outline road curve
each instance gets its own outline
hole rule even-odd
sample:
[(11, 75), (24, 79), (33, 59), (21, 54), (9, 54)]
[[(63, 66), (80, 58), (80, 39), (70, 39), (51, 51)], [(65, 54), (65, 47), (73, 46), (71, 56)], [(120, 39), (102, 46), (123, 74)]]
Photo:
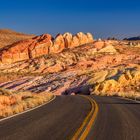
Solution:
[[(0, 140), (14, 140), (18, 139), (23, 140), (70, 140), (79, 128), (91, 110), (91, 103), (86, 98), (79, 96), (59, 96), (53, 101), (48, 104), (43, 106), (39, 108), (26, 113), (4, 121), (0, 122)], [(126, 100), (115, 97), (100, 97), (92, 95), (88, 97), (93, 99), (97, 102), (99, 109), (98, 113), (91, 128), (86, 140), (139, 140), (140, 136), (140, 104), (133, 101)]]
[(105, 97), (91, 96), (97, 103), (99, 107), (99, 111), (95, 122), (87, 138), (87, 140), (140, 140), (140, 104), (135, 102), (135, 101), (126, 100), (115, 97)]
[(80, 127), (83, 121), (91, 109), (91, 105), (89, 101), (87, 99), (80, 96), (60, 96), (48, 104), (36, 109), (21, 115), (12, 118), (4, 121), (0, 122), (0, 140), (67, 140), (71, 138), (79, 127)]

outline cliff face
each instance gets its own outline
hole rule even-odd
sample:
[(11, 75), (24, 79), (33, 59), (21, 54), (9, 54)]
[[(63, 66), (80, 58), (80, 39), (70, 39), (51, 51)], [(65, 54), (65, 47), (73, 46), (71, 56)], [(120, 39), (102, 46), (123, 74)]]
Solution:
[(42, 34), (44, 35), (34, 37), (34, 38), (21, 41), (15, 43), (8, 47), (3, 49), (0, 54), (1, 63), (4, 64), (9, 64), (20, 61), (35, 58), (44, 55), (63, 52), (62, 51), (66, 48), (73, 48), (84, 44), (91, 43), (93, 42), (93, 38), (91, 34), (89, 33), (85, 34), (81, 32), (75, 35), (69, 34), (71, 33), (59, 34), (54, 38), (51, 35), (47, 34)]

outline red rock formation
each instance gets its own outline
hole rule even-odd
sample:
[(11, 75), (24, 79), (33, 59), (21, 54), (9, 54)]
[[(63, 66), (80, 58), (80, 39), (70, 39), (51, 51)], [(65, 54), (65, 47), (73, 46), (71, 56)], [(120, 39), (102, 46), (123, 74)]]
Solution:
[(26, 40), (15, 43), (14, 44), (9, 47), (11, 48), (2, 51), (1, 53), (1, 57), (2, 63), (11, 63), (24, 60), (32, 58), (35, 58), (42, 55), (50, 53), (49, 52), (49, 48), (52, 44), (52, 36), (48, 34), (43, 34), (45, 35), (38, 36), (31, 39)]
[(91, 33), (87, 33), (86, 36), (87, 34), (88, 42), (93, 42), (93, 37)]
[(87, 35), (81, 32), (77, 33), (76, 37), (77, 36), (79, 41), (79, 45), (85, 44), (89, 42), (88, 41)]
[(98, 41), (94, 43), (94, 47), (98, 49), (98, 50), (102, 49), (105, 45), (105, 42), (103, 41)]
[(73, 48), (80, 45), (80, 41), (78, 37), (77, 36), (73, 36), (71, 43), (71, 47), (70, 45), (69, 48)]
[(58, 53), (63, 51), (65, 47), (65, 42), (63, 36), (60, 34), (58, 34), (54, 40), (53, 44), (54, 45), (50, 46), (50, 53)]
[[(42, 55), (49, 54), (49, 47), (51, 47), (53, 43), (52, 42), (53, 39), (51, 35), (47, 34), (45, 34), (39, 37), (36, 37), (39, 39), (35, 40), (35, 41), (30, 47), (29, 45), (30, 58), (35, 58)], [(34, 39), (36, 39), (35, 37)]]
[(71, 46), (72, 37), (73, 37), (71, 33), (66, 33), (63, 35), (65, 42), (65, 47), (67, 48)]
[(73, 37), (71, 33), (66, 33), (63, 35), (65, 42), (65, 47), (70, 48), (74, 48), (74, 47), (82, 45), (88, 43), (92, 43), (93, 41), (93, 36), (89, 33), (85, 34), (81, 32), (80, 32), (75, 35)]
[(73, 36), (69, 33), (65, 33), (64, 35), (58, 34), (54, 40), (51, 35), (47, 34), (44, 34), (40, 36), (37, 36), (31, 39), (26, 40), (15, 43), (8, 48), (2, 50), (0, 55), (1, 61), (3, 64), (7, 63), (9, 64), (20, 61), (38, 57), (44, 55), (55, 53), (59, 53), (63, 51), (66, 48), (71, 48), (79, 46), (84, 44), (93, 42), (93, 38), (91, 34), (89, 33), (85, 34), (81, 32)]

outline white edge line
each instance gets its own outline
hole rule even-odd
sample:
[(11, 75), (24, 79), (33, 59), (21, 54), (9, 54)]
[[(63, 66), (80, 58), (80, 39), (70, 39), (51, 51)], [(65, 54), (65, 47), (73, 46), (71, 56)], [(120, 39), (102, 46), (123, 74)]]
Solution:
[(56, 98), (55, 94), (54, 97), (52, 99), (45, 103), (30, 109), (28, 109), (24, 111), (17, 114), (15, 114), (11, 116), (1, 119), (0, 118), (0, 122), (5, 121), (3, 120), (7, 120), (14, 117), (28, 112), (34, 110), (43, 106), (49, 103), (55, 99)]
[(138, 103), (140, 103), (140, 101), (128, 98), (122, 97), (116, 97), (118, 98), (126, 100), (131, 101)]

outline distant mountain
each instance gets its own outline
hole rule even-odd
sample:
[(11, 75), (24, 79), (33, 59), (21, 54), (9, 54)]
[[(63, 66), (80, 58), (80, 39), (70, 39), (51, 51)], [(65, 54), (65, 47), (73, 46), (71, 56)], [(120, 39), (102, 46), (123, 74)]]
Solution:
[(135, 41), (140, 40), (140, 36), (136, 36), (138, 37), (125, 38), (124, 40)]
[(28, 39), (34, 37), (34, 35), (32, 35), (21, 33), (8, 29), (0, 29), (0, 48), (2, 48), (8, 45), (14, 44), (13, 43), (21, 40)]

